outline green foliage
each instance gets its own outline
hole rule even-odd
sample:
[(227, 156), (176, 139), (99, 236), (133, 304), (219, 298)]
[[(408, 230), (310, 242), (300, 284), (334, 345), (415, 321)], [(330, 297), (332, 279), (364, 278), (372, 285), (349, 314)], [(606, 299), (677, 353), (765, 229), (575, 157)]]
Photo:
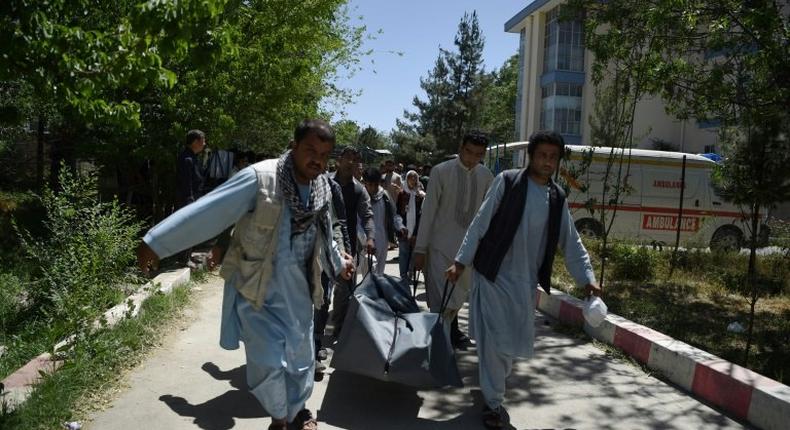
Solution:
[(421, 135), (417, 132), (415, 127), (409, 125), (397, 119), (397, 128), (391, 132), (390, 137), (393, 144), (394, 154), (397, 159), (405, 163), (411, 163), (422, 164), (436, 161), (437, 149), (437, 145), (433, 134)]
[(744, 124), (745, 128), (739, 130), (727, 129), (721, 131), (725, 158), (714, 175), (719, 194), (725, 199), (743, 207), (749, 208), (754, 211), (761, 207), (763, 211), (777, 202), (790, 199), (790, 176), (787, 172), (787, 167), (790, 163), (790, 148), (785, 133), (790, 131), (783, 122), (790, 118), (783, 119), (777, 117), (758, 125)]
[[(70, 165), (83, 158), (106, 167), (105, 177), (115, 176), (120, 187), (135, 181), (143, 163), (148, 170), (146, 183), (133, 183), (152, 199), (155, 220), (164, 216), (172, 205), (173, 164), (187, 130), (197, 128), (206, 132), (210, 146), (227, 149), (233, 147), (269, 154), (279, 153), (289, 142), (294, 125), (304, 117), (332, 116), (327, 107), (347, 103), (355, 93), (337, 86), (339, 74), (352, 74), (358, 66), (367, 32), (364, 26), (353, 26), (344, 0), (329, 0), (320, 2), (207, 0), (160, 1), (121, 0), (112, 2), (58, 0), (52, 1), (13, 0), (0, 4), (0, 43), (7, 48), (0, 63), (0, 148), (10, 147), (5, 142), (35, 141), (36, 133), (25, 130), (24, 123), (43, 124), (47, 149), (56, 162), (63, 158)], [(13, 166), (21, 151), (0, 159), (4, 168)], [(44, 170), (45, 158), (34, 171)]]
[(651, 279), (655, 276), (656, 270), (656, 261), (651, 251), (645, 247), (637, 246), (633, 246), (617, 244), (609, 250), (610, 259), (613, 265), (613, 272), (612, 276), (616, 279), (620, 279), (637, 282), (643, 282)]
[[(751, 313), (748, 287), (744, 288), (743, 276), (749, 263), (749, 255), (734, 253), (718, 253), (701, 250), (681, 251), (673, 277), (668, 276), (672, 252), (641, 248), (651, 255), (650, 261), (655, 271), (653, 278), (638, 282), (612, 275), (604, 286), (604, 299), (611, 313), (627, 318), (706, 351), (734, 362), (742, 360), (747, 334), (727, 332), (727, 325), (735, 321), (745, 322)], [(773, 254), (760, 258), (758, 266), (759, 277), (760, 287), (779, 292), (765, 297), (755, 313), (754, 338), (757, 344), (752, 358), (747, 364), (748, 368), (786, 384), (788, 380), (787, 364), (790, 354), (790, 257), (780, 254)], [(559, 287), (573, 283), (573, 278), (566, 271), (561, 256), (555, 260), (553, 283)], [(600, 241), (583, 239), (593, 262), (599, 259)], [(619, 256), (617, 252), (609, 257), (616, 270)], [(583, 294), (582, 289), (576, 288), (569, 292), (579, 298)], [(730, 282), (730, 286), (722, 285), (725, 279)], [(632, 248), (628, 253), (635, 253), (637, 249)]]
[(7, 332), (10, 325), (16, 321), (23, 307), (23, 298), (24, 286), (22, 281), (16, 275), (5, 273), (0, 273), (0, 334)]
[(433, 69), (426, 78), (420, 78), (420, 86), (425, 91), (427, 98), (423, 100), (415, 96), (413, 102), (416, 112), (404, 112), (405, 118), (420, 136), (432, 135), (436, 143), (439, 157), (456, 152), (464, 133), (468, 130), (481, 127), (482, 101), (482, 56), (484, 40), (479, 28), (476, 11), (470, 15), (465, 13), (459, 24), (454, 42), (457, 52), (441, 49)]
[(519, 73), (518, 68), (519, 62), (518, 55), (512, 55), (500, 68), (482, 76), (482, 89), (483, 99), (481, 117), (481, 128), (490, 133), (493, 144), (512, 142), (517, 140), (515, 125), (515, 110), (518, 91), (517, 86)]
[(99, 314), (118, 301), (122, 295), (118, 288), (119, 283), (129, 280), (129, 268), (134, 258), (134, 251), (141, 226), (129, 211), (123, 208), (116, 202), (101, 202), (98, 196), (96, 172), (81, 174), (75, 173), (64, 166), (61, 170), (60, 178), (61, 190), (55, 192), (45, 188), (41, 198), (46, 214), (44, 222), (46, 235), (39, 239), (20, 227), (19, 232), (22, 249), (27, 258), (37, 266), (27, 292), (32, 311), (63, 329), (62, 335), (80, 332)]
[(483, 37), (478, 26), (476, 12), (471, 15), (465, 14), (461, 21), (454, 41), (457, 51), (441, 49), (433, 68), (426, 77), (420, 78), (420, 85), (426, 95), (425, 99), (413, 97), (414, 112), (405, 111), (403, 120), (398, 120), (390, 136), (398, 158), (411, 162), (439, 162), (447, 155), (455, 153), (464, 133), (472, 129), (478, 129), (489, 133), (493, 144), (516, 140), (515, 119), (518, 73), (518, 55), (513, 55), (498, 69), (494, 69), (489, 73), (485, 72), (482, 61)]
[(361, 147), (366, 147), (376, 149), (383, 149), (390, 146), (389, 138), (371, 126), (368, 126), (360, 132), (357, 141), (357, 145)]
[(335, 133), (338, 146), (352, 146), (356, 144), (360, 133), (360, 126), (354, 121), (345, 119), (335, 122), (332, 126)]
[[(769, 297), (781, 294), (790, 294), (790, 257), (780, 254), (773, 254), (760, 258), (756, 271), (754, 283), (762, 296)], [(735, 264), (719, 266), (716, 280), (725, 290), (748, 297), (752, 291), (747, 265), (741, 260)]]
[(62, 428), (63, 421), (84, 420), (77, 410), (92, 409), (90, 404), (86, 409), (84, 402), (97, 392), (117, 382), (119, 373), (140, 362), (146, 351), (156, 346), (169, 322), (179, 317), (190, 301), (190, 287), (177, 287), (168, 295), (157, 294), (145, 301), (137, 318), (124, 319), (111, 329), (101, 330), (74, 347), (61, 369), (54, 374), (45, 376), (32, 393), (29, 399), (13, 412), (0, 410), (0, 428), (7, 430), (49, 429)]
[(0, 81), (8, 81), (24, 76), (42, 99), (50, 99), (56, 105), (68, 108), (87, 121), (105, 122), (121, 128), (132, 129), (140, 127), (139, 104), (129, 99), (124, 93), (158, 86), (171, 87), (175, 82), (175, 74), (163, 66), (162, 55), (186, 55), (190, 47), (206, 48), (221, 41), (223, 35), (210, 32), (226, 0), (191, 0), (175, 2), (151, 1), (138, 5), (136, 1), (96, 2), (85, 0), (68, 1), (60, 0), (44, 2), (28, 0), (9, 0), (0, 4), (0, 43), (5, 48), (0, 64)]

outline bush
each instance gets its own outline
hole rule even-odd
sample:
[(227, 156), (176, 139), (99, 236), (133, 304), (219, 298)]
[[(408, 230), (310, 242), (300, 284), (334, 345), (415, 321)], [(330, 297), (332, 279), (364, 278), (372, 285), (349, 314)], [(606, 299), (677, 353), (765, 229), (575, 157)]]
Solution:
[(35, 238), (25, 229), (17, 228), (24, 253), (36, 265), (28, 293), (33, 311), (61, 326), (66, 334), (79, 332), (100, 313), (122, 298), (117, 285), (128, 280), (131, 275), (128, 269), (133, 261), (138, 234), (142, 226), (134, 218), (131, 212), (123, 208), (116, 202), (101, 202), (98, 195), (97, 176), (94, 172), (84, 174), (74, 173), (64, 165), (59, 176), (60, 191), (45, 190), (40, 197), (46, 213), (44, 223), (45, 234), (43, 238)]
[(613, 276), (617, 279), (641, 282), (651, 279), (655, 276), (655, 268), (656, 262), (650, 250), (645, 247), (637, 247), (622, 245), (614, 245), (610, 251), (610, 261), (613, 266)]
[[(748, 280), (748, 273), (743, 271), (731, 270), (726, 270), (718, 275), (718, 281), (720, 285), (728, 291), (734, 293), (747, 297), (751, 295)], [(786, 286), (787, 279), (776, 276), (772, 273), (764, 274), (759, 272), (756, 276), (756, 283), (759, 296), (773, 296), (782, 293)]]
[(22, 281), (13, 274), (0, 273), (0, 341), (8, 331), (9, 327), (16, 321), (23, 306), (22, 296), (24, 290)]

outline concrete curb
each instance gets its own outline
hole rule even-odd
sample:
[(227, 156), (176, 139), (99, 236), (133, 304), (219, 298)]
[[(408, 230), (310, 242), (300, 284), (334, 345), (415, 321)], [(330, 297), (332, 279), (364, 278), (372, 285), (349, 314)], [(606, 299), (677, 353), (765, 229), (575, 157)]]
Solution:
[[(5, 402), (9, 408), (13, 409), (27, 400), (35, 385), (43, 375), (54, 373), (64, 363), (48, 353), (44, 353), (31, 360), (26, 364), (5, 378), (0, 384), (0, 401)], [(127, 316), (134, 317), (139, 313), (140, 307), (145, 300), (157, 291), (167, 294), (178, 286), (184, 284), (190, 280), (190, 271), (187, 267), (162, 273), (147, 283), (136, 293), (130, 296), (122, 303), (113, 307), (104, 313), (103, 317), (108, 327), (113, 326)], [(53, 350), (57, 351), (67, 346), (74, 337), (70, 336), (56, 345)], [(102, 323), (98, 320), (94, 322), (94, 327), (99, 327)]]
[(584, 321), (582, 313), (583, 301), (553, 289), (551, 295), (538, 288), (537, 297), (538, 309), (565, 324), (583, 329), (591, 337), (621, 349), (639, 362), (659, 372), (662, 376), (700, 399), (720, 408), (731, 416), (765, 430), (776, 430), (785, 429), (790, 421), (790, 387), (653, 330), (611, 313), (599, 327), (592, 327)]

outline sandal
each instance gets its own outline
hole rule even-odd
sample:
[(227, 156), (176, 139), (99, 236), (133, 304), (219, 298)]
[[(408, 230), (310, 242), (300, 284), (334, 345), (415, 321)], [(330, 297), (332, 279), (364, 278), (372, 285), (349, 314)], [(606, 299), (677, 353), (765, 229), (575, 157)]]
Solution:
[(503, 429), (506, 425), (505, 415), (504, 408), (501, 406), (495, 409), (492, 409), (485, 405), (482, 412), (482, 418), (483, 424), (487, 430), (492, 430)]
[(287, 421), (283, 420), (276, 420), (272, 419), (272, 422), (268, 428), (268, 430), (288, 430), (288, 426)]
[(318, 430), (318, 424), (317, 420), (313, 417), (311, 412), (307, 409), (303, 409), (297, 414), (295, 418), (288, 426), (288, 430)]

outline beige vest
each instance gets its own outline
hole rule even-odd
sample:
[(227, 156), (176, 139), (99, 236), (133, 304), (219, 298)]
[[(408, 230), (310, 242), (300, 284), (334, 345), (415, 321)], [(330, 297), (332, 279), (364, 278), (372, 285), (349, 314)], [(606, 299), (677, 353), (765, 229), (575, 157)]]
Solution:
[[(273, 273), (273, 263), (278, 243), (280, 221), (283, 211), (283, 200), (276, 190), (276, 173), (277, 159), (270, 159), (251, 165), (257, 174), (258, 186), (257, 201), (253, 211), (246, 214), (236, 223), (228, 250), (224, 258), (220, 274), (225, 280), (230, 282), (246, 300), (248, 300), (257, 311), (262, 307), (267, 289)], [(323, 304), (323, 289), (320, 281), (321, 271), (321, 249), (327, 238), (318, 225), (310, 277), (313, 288), (312, 295), (313, 303), (319, 307)], [(294, 289), (307, 287), (294, 285)]]

